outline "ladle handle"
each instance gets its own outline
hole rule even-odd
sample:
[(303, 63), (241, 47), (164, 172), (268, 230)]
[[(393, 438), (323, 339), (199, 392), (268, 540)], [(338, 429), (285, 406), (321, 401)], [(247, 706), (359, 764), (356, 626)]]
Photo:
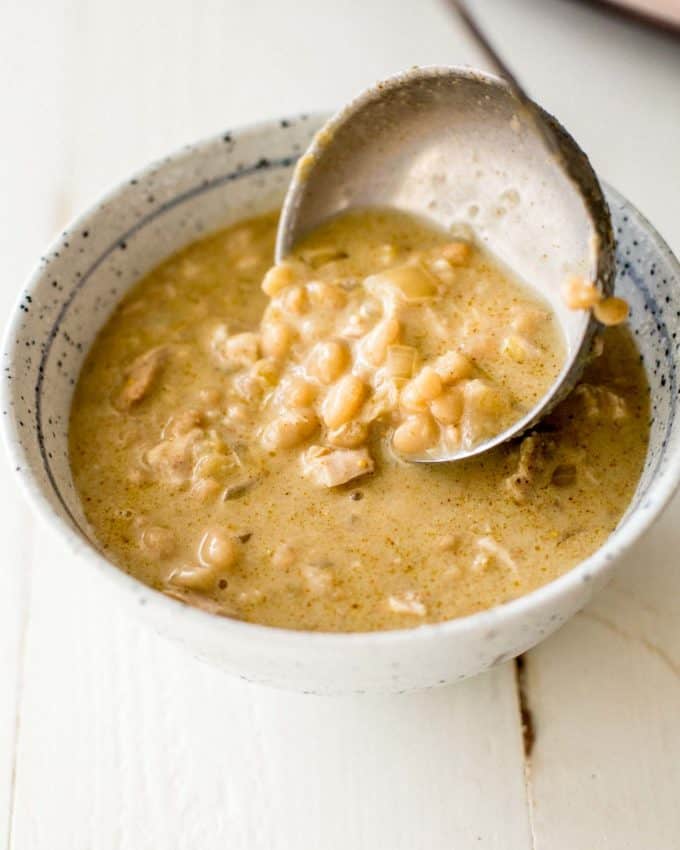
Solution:
[(517, 78), (500, 56), (480, 27), (463, 0), (444, 0), (445, 4), (457, 15), (464, 25), (468, 33), (482, 51), (495, 72), (500, 76), (505, 79), (516, 98), (521, 104), (529, 115), (549, 151), (566, 167), (559, 144), (551, 129), (545, 122)]
[(467, 4), (461, 0), (444, 0), (445, 6), (459, 18), (468, 33), (484, 54), (493, 68), (507, 83), (525, 115), (533, 125), (545, 146), (563, 172), (583, 197), (588, 214), (599, 237), (597, 269), (596, 277), (604, 294), (613, 292), (615, 273), (614, 239), (609, 211), (600, 186), (587, 158), (579, 148), (575, 152), (562, 146), (561, 127), (542, 111), (529, 97), (523, 87), (492, 45), (469, 10)]

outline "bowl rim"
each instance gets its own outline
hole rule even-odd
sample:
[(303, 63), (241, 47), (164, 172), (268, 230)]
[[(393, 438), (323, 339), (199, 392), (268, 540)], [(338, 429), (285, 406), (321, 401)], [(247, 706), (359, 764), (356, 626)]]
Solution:
[[(590, 556), (548, 583), (513, 600), (462, 617), (416, 626), (381, 631), (351, 632), (312, 631), (264, 625), (213, 614), (173, 598), (143, 583), (106, 558), (62, 518), (51, 505), (21, 443), (11, 404), (10, 382), (4, 379), (0, 384), (0, 401), (5, 412), (0, 430), (9, 461), (33, 513), (63, 541), (72, 556), (86, 559), (123, 592), (138, 597), (137, 601), (148, 609), (155, 606), (159, 614), (178, 621), (183, 619), (191, 626), (218, 631), (225, 642), (233, 639), (271, 645), (277, 649), (311, 648), (321, 650), (335, 650), (357, 646), (369, 648), (450, 638), (477, 630), (496, 629), (537, 612), (558, 598), (567, 596), (579, 584), (593, 580), (624, 554), (658, 518), (680, 485), (680, 450), (672, 453), (661, 473), (651, 480), (649, 487), (655, 498), (633, 514)], [(321, 126), (329, 114), (322, 111), (271, 118), (238, 126), (184, 146), (136, 171), (101, 195), (66, 226), (66, 233), (89, 225), (98, 215), (102, 206), (116, 201), (132, 181), (141, 182), (151, 174), (165, 167), (186, 161), (220, 143), (227, 132), (236, 140), (280, 131), (287, 121), (291, 124), (309, 121), (311, 126)], [(26, 295), (34, 292), (47, 272), (40, 262), (19, 290), (3, 335), (2, 350), (5, 363), (12, 361), (23, 315), (19, 307)], [(680, 281), (680, 263), (656, 229), (630, 202), (608, 184), (604, 184), (608, 195), (634, 214), (646, 229), (654, 246), (669, 262)], [(64, 234), (59, 234), (52, 242), (43, 257), (60, 250)], [(672, 404), (680, 406), (680, 399), (675, 399)]]

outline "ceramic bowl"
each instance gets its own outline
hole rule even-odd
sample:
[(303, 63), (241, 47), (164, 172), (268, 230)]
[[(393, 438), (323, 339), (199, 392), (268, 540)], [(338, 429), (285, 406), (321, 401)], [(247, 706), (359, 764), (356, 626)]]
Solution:
[(618, 240), (616, 290), (632, 304), (632, 323), (652, 388), (653, 412), (650, 449), (636, 495), (616, 531), (595, 554), (552, 583), (517, 600), (468, 617), (414, 629), (375, 633), (329, 634), (281, 630), (214, 616), (183, 604), (145, 586), (104, 559), (92, 545), (69, 469), (67, 432), (71, 394), (87, 350), (119, 299), (147, 271), (189, 242), (244, 217), (268, 211), (281, 203), (296, 157), (304, 150), (321, 119), (304, 116), (264, 123), (191, 146), (136, 175), (79, 218), (52, 246), (19, 296), (4, 342), (2, 385), (3, 434), (19, 481), (35, 511), (72, 555), (109, 582), (121, 601), (163, 634), (183, 644), (190, 652), (246, 679), (316, 693), (411, 690), (445, 684), (477, 673), (531, 648), (581, 608), (611, 575), (622, 552), (647, 529), (674, 492), (680, 475), (680, 425), (677, 378), (680, 312), (678, 263), (645, 219), (614, 190), (607, 190)]

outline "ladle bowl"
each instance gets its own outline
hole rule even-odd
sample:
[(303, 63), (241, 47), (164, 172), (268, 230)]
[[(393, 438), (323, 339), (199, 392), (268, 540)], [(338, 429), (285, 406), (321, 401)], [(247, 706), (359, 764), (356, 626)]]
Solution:
[(565, 280), (576, 275), (595, 281), (603, 297), (612, 294), (614, 274), (614, 241), (608, 207), (596, 176), (585, 154), (557, 121), (541, 110), (539, 114), (557, 145), (558, 156), (549, 149), (533, 115), (522, 106), (502, 79), (481, 72), (453, 67), (414, 68), (379, 83), (365, 91), (334, 115), (318, 132), (296, 168), (283, 207), (276, 248), (277, 261), (289, 255), (298, 241), (322, 222), (352, 208), (389, 207), (424, 217), (448, 232), (470, 234), (546, 300), (555, 313), (565, 340), (565, 362), (557, 380), (539, 402), (511, 426), (491, 439), (450, 456), (422, 457), (423, 461), (452, 460), (479, 454), (530, 428), (568, 394), (578, 380), (590, 352), (597, 324), (589, 312), (569, 309), (560, 294)]

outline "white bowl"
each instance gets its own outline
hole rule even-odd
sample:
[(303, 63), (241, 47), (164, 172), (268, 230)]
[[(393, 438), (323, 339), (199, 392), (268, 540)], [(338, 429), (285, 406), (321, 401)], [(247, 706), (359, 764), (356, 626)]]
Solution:
[(675, 290), (680, 284), (680, 265), (644, 218), (613, 190), (607, 190), (619, 242), (617, 290), (632, 303), (632, 322), (652, 387), (653, 417), (650, 448), (635, 498), (615, 532), (594, 555), (557, 580), (519, 599), (471, 616), (421, 628), (374, 633), (330, 634), (289, 631), (245, 623), (201, 612), (153, 590), (113, 566), (93, 548), (69, 469), (67, 431), (71, 396), (85, 353), (118, 300), (145, 272), (194, 239), (243, 218), (270, 210), (281, 203), (294, 162), (322, 120), (305, 116), (261, 124), (189, 147), (138, 174), (78, 219), (51, 247), (21, 294), (5, 338), (2, 389), (3, 433), (17, 476), (33, 508), (76, 558), (107, 579), (123, 601), (160, 632), (184, 644), (192, 653), (248, 680), (317, 693), (410, 690), (444, 684), (473, 675), (529, 649), (579, 610), (608, 579), (621, 553), (639, 537), (668, 502), (680, 478), (680, 425), (677, 378), (680, 305)]

